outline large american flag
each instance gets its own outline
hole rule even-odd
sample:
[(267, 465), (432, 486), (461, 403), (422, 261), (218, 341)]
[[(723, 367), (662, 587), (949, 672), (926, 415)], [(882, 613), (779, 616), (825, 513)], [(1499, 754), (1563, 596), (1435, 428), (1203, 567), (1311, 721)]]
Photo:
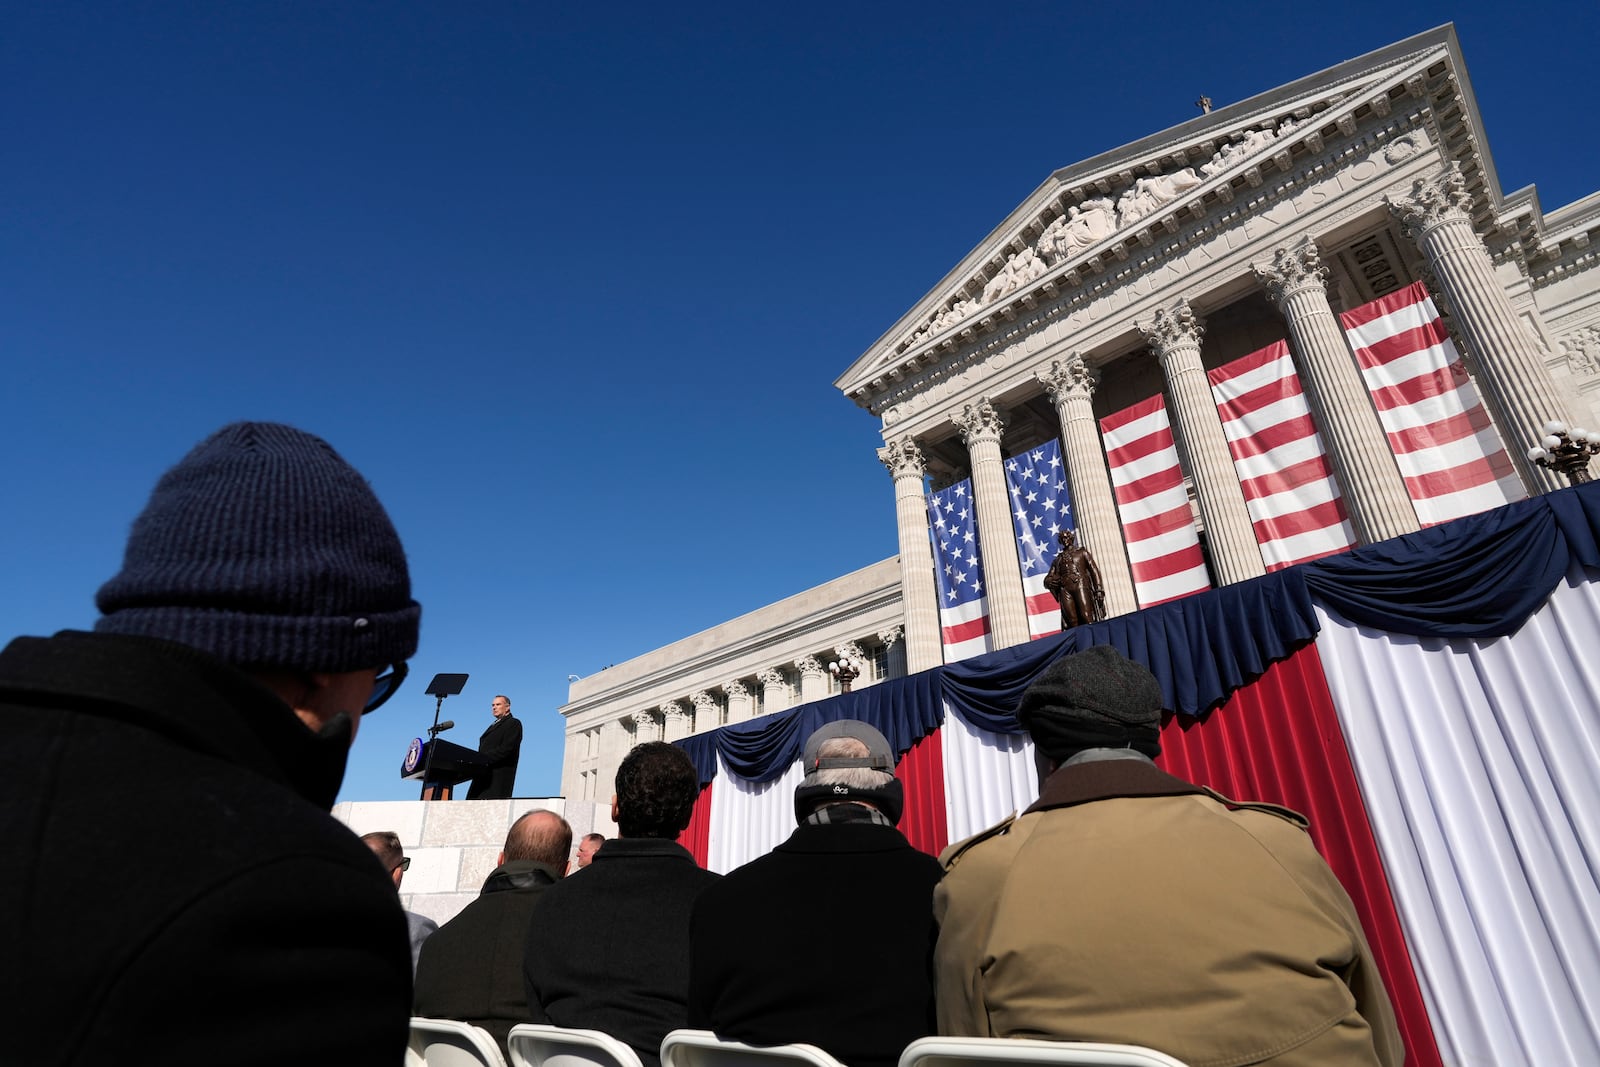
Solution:
[(1340, 315), (1421, 524), (1427, 526), (1490, 509), (1527, 495), (1425, 287), (1419, 282)]
[(1064, 529), (1076, 529), (1058, 440), (1051, 440), (1007, 460), (1005, 464), (1030, 633), (1034, 638), (1060, 632), (1059, 603), (1044, 586), (1044, 579), (1060, 549), (1057, 534)]
[(1159, 394), (1100, 420), (1103, 440), (1139, 605), (1147, 607), (1211, 588), (1163, 396)]
[(1208, 372), (1208, 377), (1263, 559), (1271, 570), (1349, 549), (1357, 543), (1340, 491), (1286, 342), (1280, 341)]
[(953, 662), (991, 650), (987, 592), (981, 559), (971, 483), (969, 479), (928, 495), (928, 506), (940, 607), (940, 618), (945, 662)]

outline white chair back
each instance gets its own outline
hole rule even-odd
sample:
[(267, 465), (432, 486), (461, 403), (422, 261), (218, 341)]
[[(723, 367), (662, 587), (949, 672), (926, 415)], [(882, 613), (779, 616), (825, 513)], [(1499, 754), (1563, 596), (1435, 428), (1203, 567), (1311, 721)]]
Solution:
[(505, 1060), (492, 1036), (482, 1029), (459, 1021), (413, 1017), (410, 1023), (410, 1036), (406, 1057), (406, 1067), (506, 1067)]
[(929, 1037), (912, 1042), (901, 1055), (898, 1067), (966, 1067), (970, 1065), (1079, 1065), (1083, 1067), (1187, 1067), (1182, 1061), (1156, 1050), (1134, 1045), (1025, 1039)]
[(525, 1023), (514, 1026), (509, 1032), (508, 1045), (511, 1067), (642, 1067), (640, 1059), (632, 1047), (614, 1037), (596, 1030), (565, 1028), (542, 1024)]
[(753, 1046), (734, 1041), (722, 1041), (712, 1031), (680, 1029), (670, 1032), (664, 1040), (661, 1049), (662, 1067), (782, 1067), (786, 1064), (805, 1064), (814, 1067), (844, 1067), (834, 1057), (816, 1046), (805, 1044), (788, 1044), (773, 1046)]

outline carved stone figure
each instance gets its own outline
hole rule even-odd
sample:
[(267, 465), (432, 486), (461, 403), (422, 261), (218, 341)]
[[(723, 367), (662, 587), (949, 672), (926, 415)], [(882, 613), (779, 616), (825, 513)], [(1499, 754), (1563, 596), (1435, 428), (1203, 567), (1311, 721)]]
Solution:
[(986, 287), (982, 296), (982, 303), (987, 304), (1004, 296), (1043, 276), (1049, 267), (1035, 255), (1034, 248), (1027, 247), (1011, 256)]
[[(1236, 141), (1224, 146), (1213, 159), (1200, 168), (1201, 174), (1208, 178), (1231, 168), (1256, 153), (1276, 139), (1278, 133), (1271, 129), (1247, 131)], [(1292, 123), (1285, 123), (1280, 132), (1288, 132), (1292, 127)]]
[(1100, 621), (1106, 617), (1105, 595), (1101, 576), (1090, 552), (1076, 543), (1075, 531), (1063, 528), (1057, 535), (1061, 548), (1044, 580), (1045, 587), (1057, 600), (1060, 607), (1061, 626), (1064, 631), (1077, 625)]
[(1203, 179), (1191, 168), (1185, 168), (1177, 172), (1138, 179), (1133, 188), (1124, 193), (1117, 203), (1117, 210), (1120, 221), (1124, 225), (1150, 214), (1176, 199), (1184, 193), (1202, 184)]
[(1116, 229), (1115, 210), (1111, 202), (1104, 198), (1094, 198), (1068, 208), (1067, 214), (1053, 222), (1040, 237), (1039, 246), (1054, 264), (1065, 260), (1113, 233)]

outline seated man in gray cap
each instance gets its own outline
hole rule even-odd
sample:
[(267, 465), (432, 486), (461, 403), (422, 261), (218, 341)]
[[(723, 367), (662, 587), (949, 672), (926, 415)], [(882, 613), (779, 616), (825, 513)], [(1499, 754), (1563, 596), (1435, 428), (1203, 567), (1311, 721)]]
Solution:
[(1271, 805), (1238, 803), (1157, 769), (1162, 692), (1150, 671), (1105, 645), (1059, 659), (1026, 691), (1017, 717), (1033, 739), (1045, 778), (1038, 802), (1019, 816), (946, 851), (946, 875), (934, 897), (940, 931), (935, 960), (939, 1033), (962, 1036), (1037, 1037), (1147, 1045), (1190, 1063), (1241, 1065), (1399, 1064), (1404, 1055), (1392, 1011), (1351, 901), (1311, 842), (1302, 816)]
[(817, 1045), (851, 1067), (893, 1067), (908, 1042), (933, 1033), (930, 965), (935, 929), (931, 916), (932, 895), (942, 870), (934, 858), (913, 848), (896, 828), (903, 804), (900, 783), (894, 776), (895, 754), (880, 731), (857, 720), (842, 720), (820, 727), (806, 742), (803, 758), (806, 774), (796, 791), (795, 808), (800, 827), (772, 852), (732, 872), (697, 898), (691, 922), (689, 1025), (752, 1044), (804, 1043)]
[(8, 1018), (27, 1022), (7, 1029), (6, 1059), (26, 1063), (399, 1064), (407, 1042), (411, 973), (405, 920), (388, 874), (355, 835), (329, 815), (361, 717), (392, 694), (418, 644), (419, 616), (400, 539), (369, 484), (323, 440), (283, 425), (238, 422), (207, 438), (161, 478), (128, 538), (121, 572), (99, 589), (96, 631), (17, 639), (0, 653), (0, 712), (7, 738), (0, 750), (0, 828), (8, 847), (0, 904), (7, 921)]

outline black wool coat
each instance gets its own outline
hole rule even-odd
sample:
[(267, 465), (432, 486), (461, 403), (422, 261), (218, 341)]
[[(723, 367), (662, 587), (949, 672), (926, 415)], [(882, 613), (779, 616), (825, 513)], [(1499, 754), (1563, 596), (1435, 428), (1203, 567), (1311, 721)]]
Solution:
[(817, 1045), (851, 1067), (894, 1067), (908, 1042), (934, 1033), (934, 997), (930, 967), (936, 935), (931, 898), (943, 871), (936, 859), (913, 848), (895, 828), (862, 821), (823, 825), (804, 824), (772, 852), (733, 871), (696, 901), (691, 924), (690, 1026), (751, 1044), (807, 1043)]
[(529, 918), (540, 893), (560, 879), (556, 871), (545, 864), (525, 860), (508, 862), (496, 868), (487, 879), (479, 897), (424, 942), (417, 967), (413, 1003), (416, 1016), (460, 1020), (486, 1029), (505, 1050), (510, 1027), (530, 1020), (522, 967)]
[(494, 720), (481, 736), (478, 747), (479, 754), (488, 761), (489, 770), (473, 778), (466, 799), (510, 799), (513, 795), (523, 733), (522, 724), (510, 713)]
[(523, 969), (532, 1022), (605, 1031), (633, 1047), (647, 1067), (658, 1065), (660, 1044), (668, 1031), (687, 1026), (690, 911), (697, 897), (721, 877), (698, 867), (688, 851), (672, 841), (641, 838), (609, 839), (587, 867), (541, 893), (530, 918)]
[(326, 1063), (394, 1067), (404, 1056), (409, 1018), (411, 970), (406, 923), (392, 883), (368, 847), (329, 814), (348, 755), (349, 722), (341, 718), (323, 737), (313, 733), (269, 689), (202, 653), (167, 641), (66, 631), (50, 639), (19, 638), (0, 653), (0, 781), (0, 836), (8, 851), (0, 898), (8, 929), (0, 974), (8, 1062), (99, 1065), (136, 1058), (171, 1065)]

